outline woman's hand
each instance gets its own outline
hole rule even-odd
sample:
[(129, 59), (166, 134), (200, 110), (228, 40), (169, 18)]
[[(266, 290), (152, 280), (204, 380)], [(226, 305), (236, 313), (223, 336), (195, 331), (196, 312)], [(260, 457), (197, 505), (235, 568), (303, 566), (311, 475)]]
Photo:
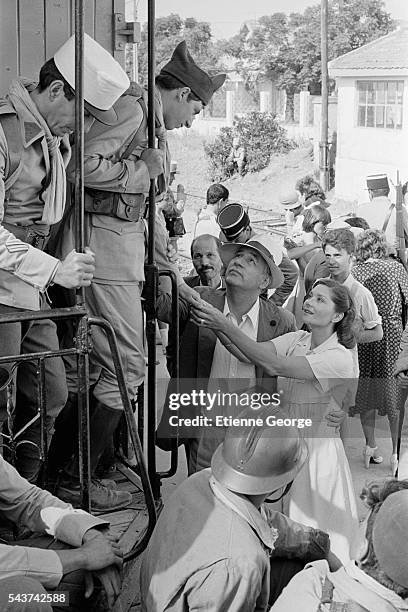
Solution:
[(228, 326), (228, 322), (224, 314), (210, 304), (201, 299), (200, 305), (194, 305), (191, 309), (191, 318), (193, 322), (199, 326), (206, 327), (214, 331), (225, 332)]

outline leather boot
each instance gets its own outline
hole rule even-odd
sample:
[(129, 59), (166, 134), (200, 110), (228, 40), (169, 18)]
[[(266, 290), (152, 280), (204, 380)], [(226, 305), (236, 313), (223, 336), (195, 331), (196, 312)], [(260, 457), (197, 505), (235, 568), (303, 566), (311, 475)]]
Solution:
[[(131, 494), (125, 491), (113, 490), (105, 486), (99, 481), (93, 478), (97, 466), (102, 453), (112, 440), (112, 436), (122, 416), (122, 411), (113, 409), (97, 401), (90, 419), (90, 461), (91, 473), (90, 496), (92, 509), (96, 511), (109, 511), (130, 505), (132, 499)], [(77, 454), (65, 470), (61, 483), (57, 490), (57, 496), (75, 506), (79, 506), (80, 500), (79, 473), (79, 458)]]

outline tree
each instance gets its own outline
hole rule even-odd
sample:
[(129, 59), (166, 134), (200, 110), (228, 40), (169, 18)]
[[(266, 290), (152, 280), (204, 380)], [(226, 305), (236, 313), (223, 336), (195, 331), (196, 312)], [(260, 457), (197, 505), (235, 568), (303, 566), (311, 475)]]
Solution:
[[(190, 52), (200, 67), (207, 71), (212, 72), (217, 69), (217, 57), (216, 50), (212, 41), (211, 27), (209, 23), (197, 21), (195, 18), (191, 17), (184, 20), (177, 14), (173, 13), (165, 17), (160, 17), (156, 19), (155, 28), (155, 42), (156, 64), (158, 69), (169, 60), (176, 45), (183, 40), (186, 40)], [(147, 84), (147, 23), (142, 27), (141, 41), (138, 51), (139, 82), (142, 84)]]
[[(307, 88), (311, 93), (318, 94), (321, 90), (320, 23), (320, 3), (305, 9), (304, 14), (294, 13), (288, 18), (282, 13), (261, 17), (256, 23), (241, 29), (238, 35), (220, 43), (220, 49), (236, 59), (235, 68), (244, 78), (249, 88), (253, 88), (259, 79), (273, 75), (278, 77), (278, 87), (286, 90), (287, 98), (287, 119), (293, 120), (293, 94)], [(383, 0), (329, 0), (329, 59), (333, 59), (390, 32), (394, 26), (390, 16), (385, 10)]]
[[(320, 27), (320, 6), (316, 5), (305, 10), (303, 15), (291, 14), (289, 22), (289, 29), (290, 33), (288, 43), (281, 47), (279, 55), (271, 67), (279, 76), (278, 85), (286, 90), (288, 118), (293, 120), (293, 97), (296, 92), (306, 89), (315, 94), (320, 94), (321, 88)], [(380, 0), (331, 0), (329, 4), (328, 21), (328, 42), (329, 60), (357, 48), (390, 32), (395, 26), (390, 16), (384, 9), (384, 2)]]

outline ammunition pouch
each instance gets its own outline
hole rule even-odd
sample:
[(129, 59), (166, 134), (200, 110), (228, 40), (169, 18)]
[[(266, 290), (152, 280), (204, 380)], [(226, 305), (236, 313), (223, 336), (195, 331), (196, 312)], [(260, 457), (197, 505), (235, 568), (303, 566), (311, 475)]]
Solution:
[(85, 192), (86, 196), (85, 199), (85, 211), (89, 213), (112, 216), (124, 220), (132, 222), (137, 222), (144, 216), (146, 203), (146, 197), (142, 194), (120, 193), (115, 193), (90, 189), (86, 187)]

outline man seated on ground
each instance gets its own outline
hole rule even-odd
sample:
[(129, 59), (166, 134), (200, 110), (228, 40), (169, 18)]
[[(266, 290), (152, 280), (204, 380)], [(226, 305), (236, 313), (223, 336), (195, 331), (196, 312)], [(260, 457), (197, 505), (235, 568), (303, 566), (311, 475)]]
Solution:
[[(339, 567), (339, 562), (329, 551), (329, 536), (322, 531), (301, 525), (278, 512), (268, 509), (265, 502), (279, 500), (288, 490), (307, 457), (307, 447), (295, 429), (287, 427), (271, 427), (266, 424), (267, 417), (283, 418), (288, 414), (272, 405), (255, 411), (249, 407), (239, 415), (239, 426), (228, 428), (224, 442), (217, 449), (212, 458), (211, 467), (193, 475), (182, 483), (167, 501), (157, 523), (142, 561), (141, 572), (141, 593), (142, 611), (179, 612), (186, 610), (201, 610), (243, 612), (266, 611), (290, 579), (308, 560), (329, 558), (334, 570)], [(262, 425), (244, 422), (248, 418), (262, 420)]]
[[(251, 239), (256, 233), (251, 226), (249, 215), (239, 203), (231, 203), (224, 207), (218, 216), (217, 221), (221, 230), (220, 239), (225, 242), (241, 243), (245, 243)], [(296, 283), (298, 272), (296, 266), (291, 262), (282, 249), (279, 249), (279, 262), (276, 262), (283, 275), (284, 279), (281, 286), (277, 287), (270, 300), (278, 306), (282, 306), (291, 293)], [(278, 248), (278, 242), (276, 242), (276, 248)]]
[(206, 196), (206, 206), (199, 212), (194, 231), (194, 237), (197, 237), (203, 234), (209, 234), (219, 238), (220, 230), (217, 220), (217, 216), (222, 208), (228, 203), (229, 193), (228, 189), (221, 184), (215, 183), (208, 188)]
[[(203, 234), (194, 239), (191, 244), (191, 256), (194, 268), (196, 274), (184, 278), (185, 283), (192, 288), (206, 286), (216, 290), (225, 288), (224, 277), (220, 275), (223, 270), (223, 264), (219, 254), (219, 250), (221, 243), (219, 239), (209, 234)], [(170, 326), (168, 343), (166, 352), (167, 356), (167, 366), (170, 376), (176, 376), (174, 369), (175, 361), (175, 352), (176, 348), (174, 342), (172, 327)], [(179, 323), (179, 338), (181, 338), (186, 324), (181, 320)]]
[[(258, 299), (264, 289), (279, 287), (284, 277), (274, 262), (270, 235), (256, 236), (246, 244), (224, 244), (220, 249), (220, 255), (226, 269), (225, 276), (226, 289), (219, 290), (208, 287), (196, 287), (202, 299), (216, 307), (247, 335), (260, 341), (267, 341), (296, 329), (294, 316), (268, 300)], [(157, 445), (164, 450), (170, 450), (169, 442), (177, 430), (171, 425), (170, 416), (174, 413), (170, 406), (169, 399), (179, 388), (188, 393), (194, 388), (207, 392), (220, 390), (233, 394), (251, 389), (272, 394), (276, 391), (276, 377), (269, 377), (263, 369), (251, 364), (241, 362), (228, 351), (212, 331), (200, 328), (191, 319), (191, 305), (181, 298), (179, 304), (179, 319), (185, 327), (180, 340), (180, 363), (179, 367), (180, 381), (170, 380), (162, 417), (157, 432)], [(185, 443), (188, 461), (189, 474), (209, 466), (213, 453), (223, 438), (224, 429), (211, 432), (208, 428), (199, 426), (186, 432), (182, 422), (179, 431), (179, 443)], [(157, 317), (166, 322), (171, 322), (171, 296), (164, 293), (157, 297)], [(225, 408), (225, 415), (230, 408), (229, 403)]]
[[(62, 606), (62, 600), (55, 599), (56, 606), (61, 605), (63, 610), (85, 610), (85, 599), (93, 592), (93, 576), (97, 577), (105, 590), (110, 611), (121, 586), (122, 552), (115, 536), (109, 533), (107, 521), (95, 517), (81, 510), (74, 510), (71, 505), (65, 503), (21, 477), (15, 469), (0, 456), (0, 509), (2, 517), (18, 527), (26, 527), (37, 536), (7, 544), (0, 543), (0, 608), (2, 612), (28, 610), (45, 612), (52, 609), (41, 596), (46, 590), (66, 591), (70, 606)], [(10, 603), (10, 595), (25, 594), (40, 595), (30, 603), (16, 598), (15, 603)]]
[(408, 565), (407, 561), (408, 543), (408, 481), (388, 480), (381, 483), (371, 483), (363, 492), (362, 497), (369, 505), (370, 513), (365, 521), (365, 541), (357, 559), (335, 571), (330, 571), (326, 560), (319, 560), (311, 563), (301, 572), (294, 576), (271, 609), (274, 612), (284, 612), (295, 610), (306, 612), (316, 612), (316, 610), (355, 610), (361, 612), (395, 612), (408, 610)]

